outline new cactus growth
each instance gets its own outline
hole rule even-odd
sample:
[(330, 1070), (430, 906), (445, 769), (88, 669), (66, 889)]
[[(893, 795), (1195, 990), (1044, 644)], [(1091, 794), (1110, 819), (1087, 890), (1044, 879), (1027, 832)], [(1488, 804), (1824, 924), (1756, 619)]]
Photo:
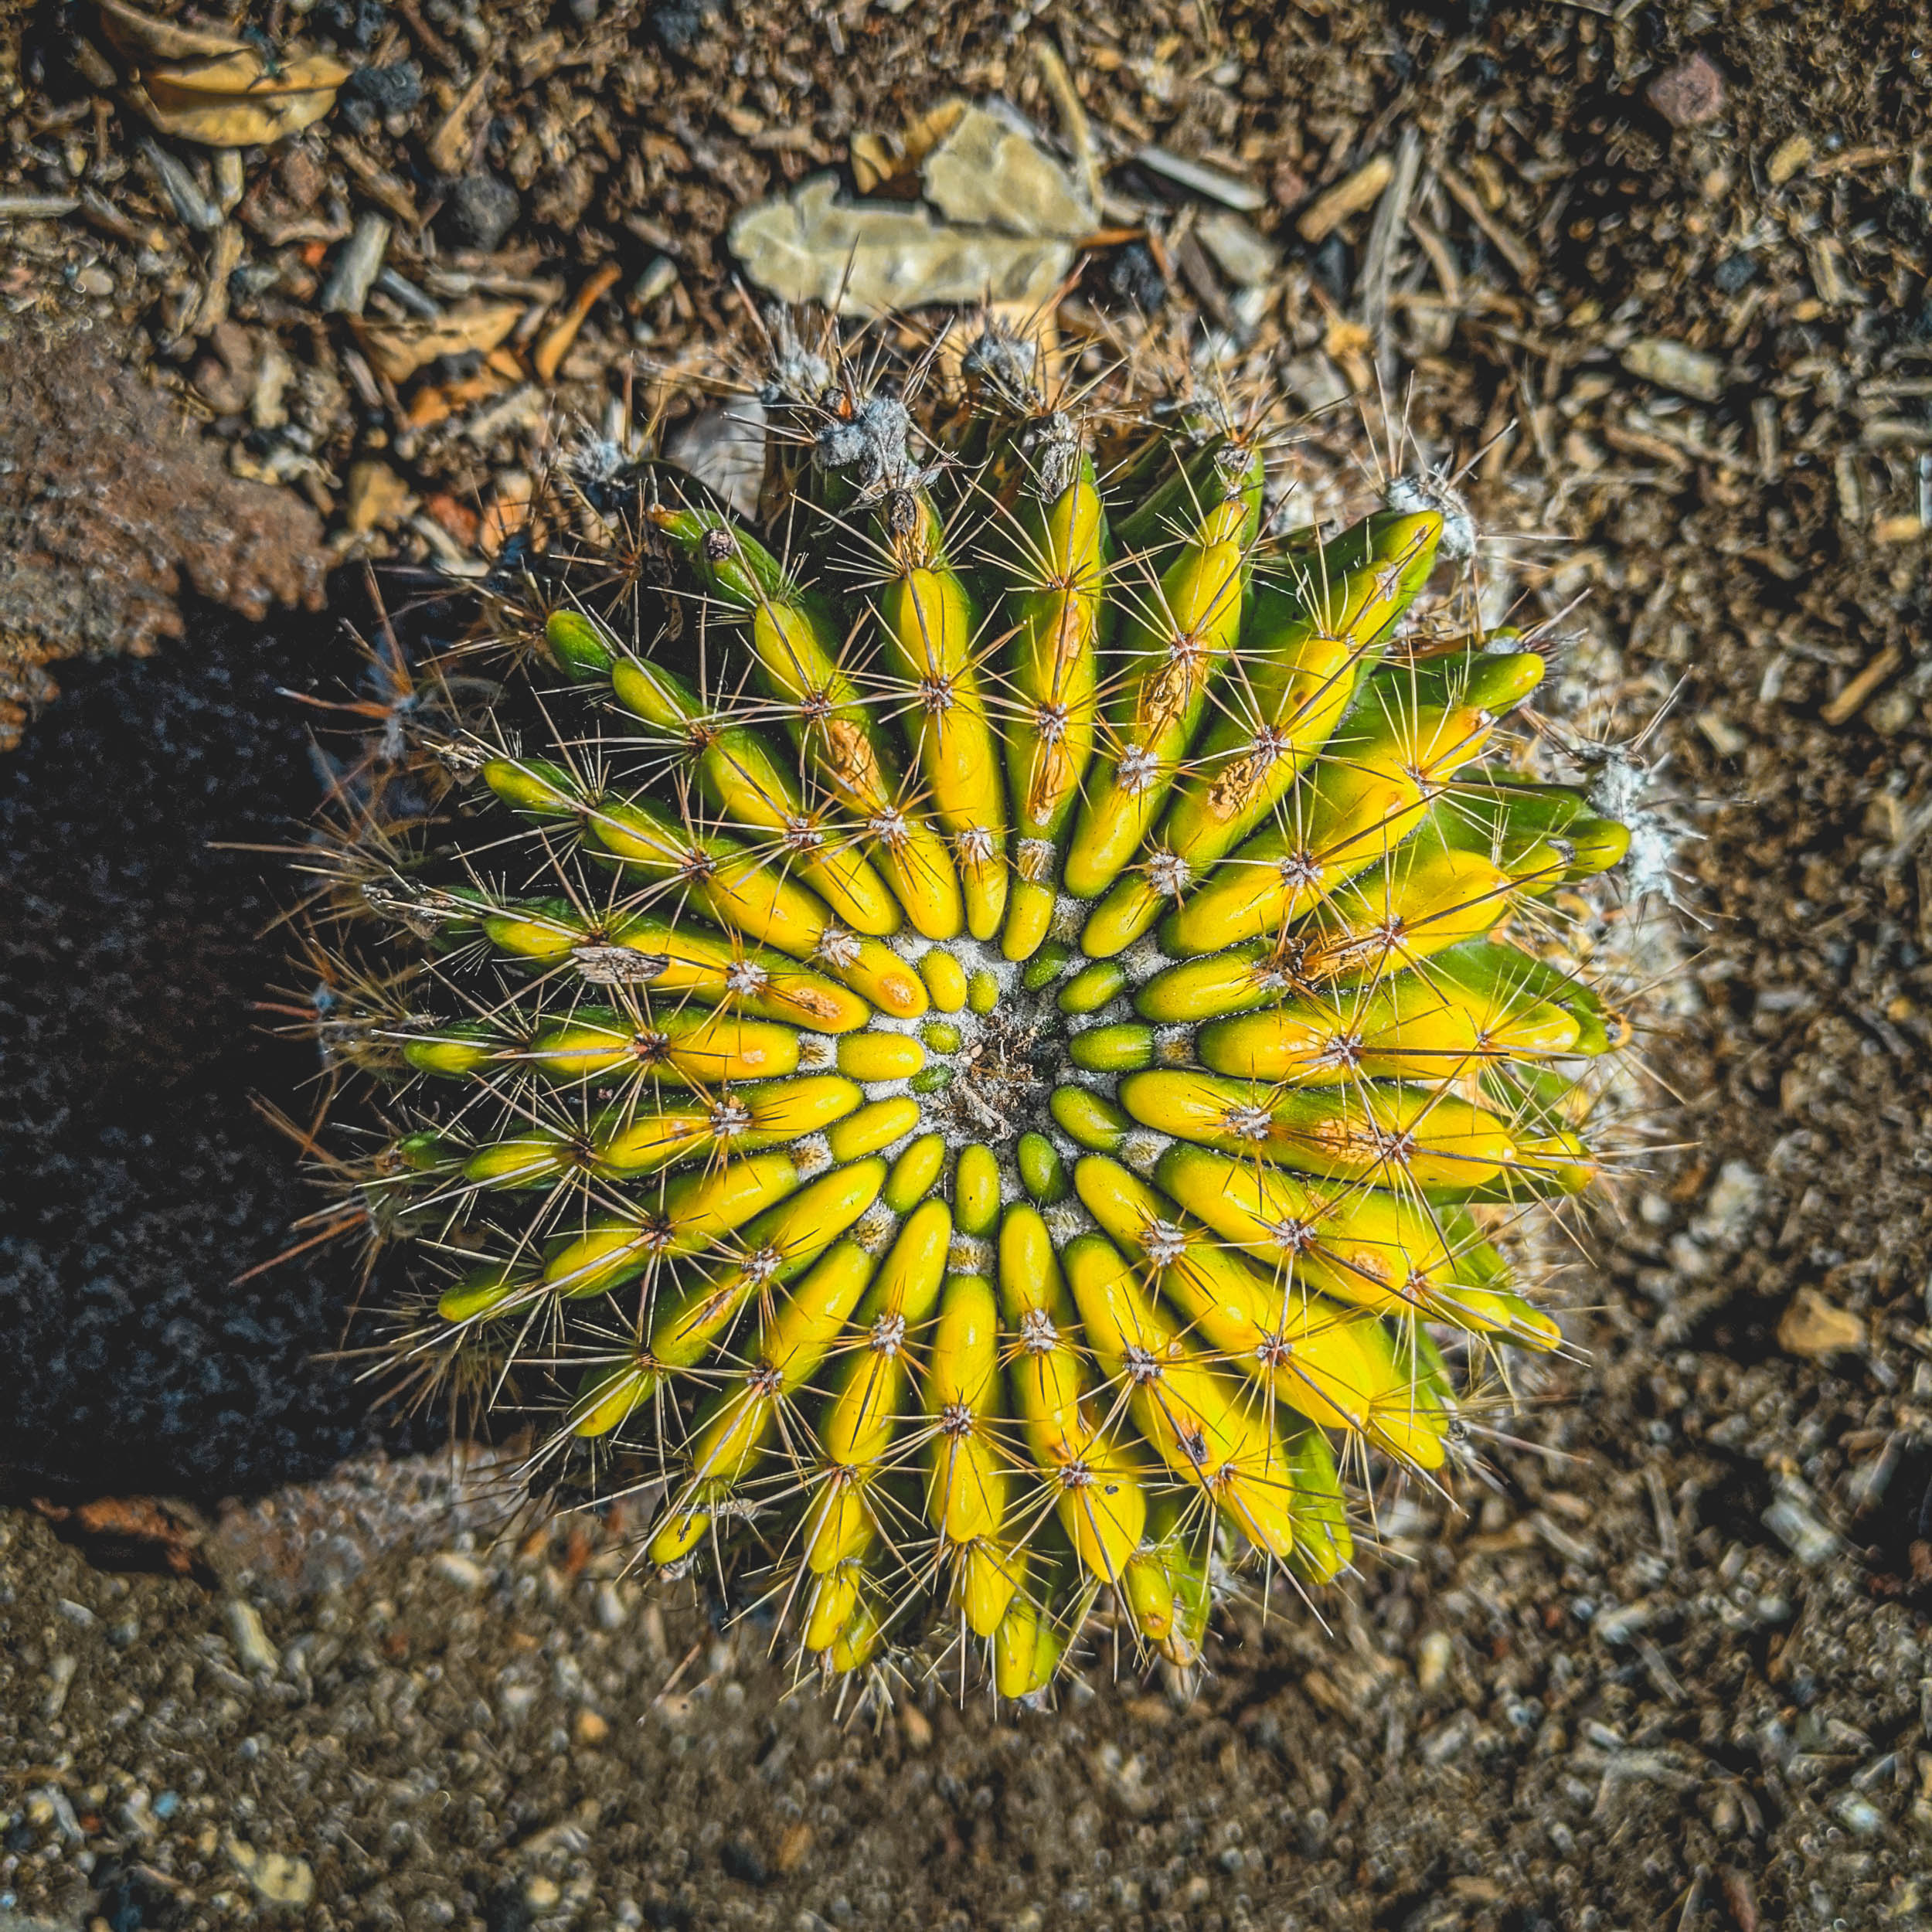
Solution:
[(1510, 1254), (1522, 1215), (1590, 1185), (1592, 1066), (1621, 1026), (1557, 953), (1569, 887), (1617, 863), (1628, 835), (1577, 791), (1527, 776), (1502, 722), (1542, 679), (1545, 658), (1515, 635), (1447, 628), (1469, 568), (1467, 513), (1442, 485), (1400, 478), (1370, 515), (1331, 534), (1271, 529), (1268, 439), (1226, 410), (1197, 404), (1144, 418), (1054, 391), (1034, 345), (988, 329), (944, 382), (920, 371), (898, 392), (858, 359), (787, 353), (768, 385), (767, 472), (755, 522), (655, 461), (577, 477), (546, 550), (492, 580), (475, 645), (512, 647), (527, 675), (493, 715), (421, 741), (452, 787), (434, 821), (370, 824), (352, 863), (355, 914), (388, 922), (378, 951), (332, 968), (328, 1045), (381, 1080), (392, 1137), (352, 1174), (352, 1199), (379, 1232), (416, 1243), (429, 1298), (397, 1347), (515, 1394), (605, 1485), (659, 1497), (645, 1554), (662, 1569), (721, 1562), (805, 1659), (835, 1676), (951, 1641), (1009, 1696), (1043, 1695), (1083, 1630), (1185, 1667), (1199, 1658), (1213, 1597), (1243, 1561), (1315, 1586), (1344, 1570), (1372, 1482), (1444, 1471), (1502, 1352), (1553, 1349), (1560, 1333)]

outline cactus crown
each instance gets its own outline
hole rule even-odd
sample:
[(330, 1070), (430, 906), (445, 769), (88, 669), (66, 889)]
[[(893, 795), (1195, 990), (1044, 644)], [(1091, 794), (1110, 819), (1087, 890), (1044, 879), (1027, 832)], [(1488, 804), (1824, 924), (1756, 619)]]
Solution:
[(1366, 518), (1332, 531), (1275, 528), (1268, 433), (1211, 403), (1128, 406), (1055, 389), (1040, 345), (995, 328), (906, 372), (779, 330), (764, 387), (767, 464), (755, 519), (658, 461), (587, 463), (549, 495), (549, 533), (491, 580), (468, 645), (522, 659), (522, 673), (468, 726), (414, 733), (441, 807), (411, 820), (372, 802), (348, 842), (321, 937), (326, 1052), (383, 1082), (397, 1131), (349, 1172), (355, 1209), (421, 1255), (423, 1299), (396, 1342), (405, 1360), (464, 1372), (544, 1419), (541, 1456), (580, 1454), (605, 1487), (658, 1498), (647, 1556), (672, 1571), (716, 1555), (804, 1658), (836, 1676), (954, 1645), (1009, 1696), (1040, 1696), (1084, 1627), (1185, 1667), (1199, 1657), (1212, 1597), (1240, 1563), (1318, 1585), (1351, 1563), (1353, 1521), (1374, 1482), (1444, 1471), (1505, 1350), (1549, 1351), (1561, 1338), (1512, 1257), (1526, 1205), (1579, 1193), (1594, 1175), (1590, 1102), (1619, 1024), (1563, 953), (1570, 887), (1621, 859), (1628, 835), (1574, 790), (1525, 776), (1498, 723), (1544, 672), (1530, 639), (1455, 624), (1471, 565), (1468, 512), (1440, 481), (1399, 478)]

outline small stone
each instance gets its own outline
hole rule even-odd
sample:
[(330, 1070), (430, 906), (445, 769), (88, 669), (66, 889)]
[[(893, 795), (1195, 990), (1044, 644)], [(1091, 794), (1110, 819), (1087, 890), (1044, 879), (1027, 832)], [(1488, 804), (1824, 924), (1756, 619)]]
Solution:
[(533, 1913), (546, 1912), (555, 1907), (561, 1898), (561, 1889), (556, 1880), (539, 1874), (529, 1879), (525, 1886), (523, 1896), (525, 1904)]
[(1433, 1692), (1444, 1681), (1452, 1656), (1452, 1641), (1447, 1631), (1432, 1630), (1423, 1637), (1419, 1647), (1417, 1662), (1417, 1687), (1426, 1694)]
[(649, 10), (648, 29), (665, 52), (680, 58), (689, 56), (717, 32), (726, 10), (726, 0), (658, 0)]
[(247, 405), (254, 386), (257, 355), (250, 332), (233, 321), (226, 320), (216, 325), (209, 336), (209, 352), (198, 359), (190, 376), (194, 387), (213, 410), (223, 415), (237, 413)]
[(608, 1737), (611, 1727), (608, 1721), (597, 1712), (585, 1706), (577, 1713), (573, 1727), (575, 1740), (580, 1746), (594, 1747)]
[(1815, 1288), (1801, 1288), (1781, 1315), (1777, 1332), (1777, 1343), (1788, 1353), (1821, 1360), (1835, 1354), (1862, 1352), (1867, 1345), (1866, 1325), (1859, 1318), (1827, 1301)]
[(111, 297), (114, 294), (115, 285), (111, 273), (97, 264), (91, 264), (78, 270), (75, 277), (75, 286), (83, 294), (98, 298)]
[(1651, 106), (1674, 128), (1682, 129), (1705, 124), (1718, 116), (1723, 110), (1726, 91), (1723, 76), (1706, 56), (1699, 53), (1676, 64), (1652, 82), (1646, 93)]
[(314, 155), (301, 145), (291, 145), (277, 162), (277, 174), (283, 192), (298, 211), (304, 211), (313, 205), (325, 185), (325, 177)]
[(315, 1883), (313, 1869), (305, 1859), (277, 1852), (257, 1852), (253, 1846), (230, 1835), (224, 1843), (230, 1862), (264, 1904), (293, 1910), (304, 1910), (314, 1900)]
[(452, 190), (444, 213), (454, 238), (463, 245), (487, 253), (497, 249), (521, 216), (521, 200), (515, 189), (500, 178), (485, 171), (464, 176)]
[(1279, 263), (1278, 250), (1248, 220), (1231, 211), (1210, 212), (1197, 221), (1194, 233), (1216, 265), (1236, 285), (1243, 287), (1264, 284), (1271, 279)]
[(278, 1669), (281, 1660), (280, 1651), (267, 1637), (259, 1612), (245, 1600), (233, 1597), (226, 1604), (225, 1618), (240, 1661), (247, 1670), (272, 1675)]
[(432, 1560), (431, 1569), (437, 1575), (463, 1589), (474, 1590), (481, 1587), (487, 1580), (487, 1571), (471, 1558), (453, 1550), (439, 1553)]
[(394, 529), (413, 506), (416, 498), (403, 479), (385, 463), (375, 460), (363, 460), (353, 464), (349, 473), (344, 502), (344, 526), (352, 534), (364, 534), (378, 529)]

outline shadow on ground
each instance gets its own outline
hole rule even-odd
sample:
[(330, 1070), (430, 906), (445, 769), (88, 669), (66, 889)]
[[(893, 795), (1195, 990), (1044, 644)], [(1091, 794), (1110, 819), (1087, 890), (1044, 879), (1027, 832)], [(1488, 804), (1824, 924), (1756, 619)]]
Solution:
[(325, 1359), (340, 1342), (353, 1255), (339, 1245), (251, 1274), (287, 1246), (290, 1223), (317, 1205), (291, 1142), (256, 1107), (255, 1095), (293, 1096), (315, 1071), (312, 1046), (273, 1037), (254, 1005), (273, 984), (290, 984), (286, 934), (269, 928), (291, 884), (273, 855), (233, 848), (287, 842), (318, 797), (303, 708), (279, 687), (328, 690), (353, 672), (348, 647), (328, 622), (298, 619), (267, 631), (206, 607), (189, 614), (186, 641), (152, 655), (68, 667), (64, 692), (0, 769), (0, 1470), (18, 1490), (131, 1488), (211, 1496), (261, 1488), (319, 1472), (369, 1438), (366, 1395), (349, 1365)]

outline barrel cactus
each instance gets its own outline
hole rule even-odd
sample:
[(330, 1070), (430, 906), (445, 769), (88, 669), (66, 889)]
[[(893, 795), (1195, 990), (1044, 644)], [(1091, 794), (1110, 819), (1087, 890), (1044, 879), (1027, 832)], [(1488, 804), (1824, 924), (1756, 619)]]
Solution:
[(766, 467), (755, 516), (660, 461), (592, 447), (548, 494), (549, 520), (484, 586), (462, 660), (507, 665), (498, 695), (462, 726), (418, 721), (410, 741), (445, 789), (434, 811), (369, 804), (335, 859), (342, 914), (318, 941), (326, 1049), (379, 1088), (382, 1143), (343, 1166), (352, 1212), (415, 1257), (397, 1355), (522, 1406), (537, 1423), (535, 1457), (651, 1503), (640, 1560), (672, 1573), (711, 1563), (802, 1661), (834, 1676), (947, 1658), (1014, 1697), (1042, 1697), (1084, 1634), (1121, 1657), (1196, 1662), (1216, 1594), (1284, 1574), (1305, 1589), (1336, 1577), (1377, 1486), (1450, 1475), (1515, 1352), (1557, 1348), (1522, 1225), (1594, 1176), (1592, 1101), (1622, 1026), (1577, 966), (1577, 883), (1617, 862), (1629, 835), (1579, 789), (1548, 781), (1500, 722), (1543, 679), (1546, 657), (1518, 634), (1461, 624), (1475, 549), (1466, 510), (1440, 478), (1396, 478), (1365, 518), (1337, 529), (1280, 528), (1265, 414), (1056, 386), (1039, 346), (990, 326), (954, 358), (804, 352), (786, 335), (765, 385)]

